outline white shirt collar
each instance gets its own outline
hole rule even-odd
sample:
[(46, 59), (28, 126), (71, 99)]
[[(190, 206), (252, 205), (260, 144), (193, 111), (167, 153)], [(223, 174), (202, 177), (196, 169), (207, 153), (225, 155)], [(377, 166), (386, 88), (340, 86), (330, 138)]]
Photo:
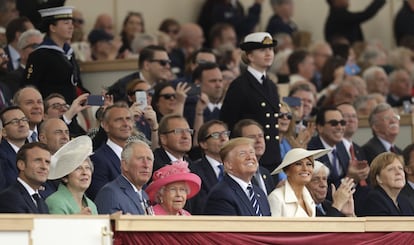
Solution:
[(16, 49), (12, 46), (9, 43), (8, 47), (10, 55), (10, 57), (9, 57), (11, 60), (13, 64), (13, 68), (14, 70), (18, 68), (20, 63), (20, 55)]
[(107, 145), (113, 150), (120, 160), (121, 160), (122, 147), (118, 145), (109, 139), (107, 141)]
[(20, 148), (18, 147), (14, 144), (9, 141), (7, 141), (16, 153), (17, 153)]
[(266, 76), (266, 73), (263, 73), (257, 70), (250, 66), (247, 67), (247, 71), (248, 71), (255, 77), (257, 81), (261, 84), (263, 83), (262, 80), (262, 76)]
[(247, 183), (243, 180), (229, 173), (227, 174), (242, 188), (248, 198), (249, 196), (249, 194), (247, 188), (250, 184), (251, 186), (251, 182)]
[(164, 149), (169, 158), (170, 158), (171, 162), (179, 161), (180, 160), (185, 160), (183, 159), (178, 159), (166, 150)]
[(350, 151), (350, 147), (352, 144), (352, 142), (344, 138), (343, 139), (342, 141), (349, 156), (351, 157)]
[(212, 104), (214, 103), (209, 102), (207, 105), (208, 109), (209, 107), (210, 112), (213, 112), (215, 108), (221, 109), (222, 105), (222, 103)]
[(377, 137), (383, 145), (385, 147), (386, 151), (390, 151), (390, 149), (393, 145), (389, 142), (383, 139), (378, 136)]
[(208, 161), (210, 165), (213, 169), (217, 177), (219, 176), (220, 171), (218, 166), (223, 164), (219, 162), (211, 157), (207, 155), (205, 155), (205, 156)]
[(29, 194), (31, 196), (36, 193), (38, 194), (38, 190), (35, 190), (27, 184), (24, 180), (19, 177), (16, 179), (22, 184)]

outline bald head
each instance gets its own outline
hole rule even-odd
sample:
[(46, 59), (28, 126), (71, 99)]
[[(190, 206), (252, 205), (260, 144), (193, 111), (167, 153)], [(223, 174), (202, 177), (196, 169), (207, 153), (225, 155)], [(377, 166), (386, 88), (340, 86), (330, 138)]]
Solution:
[(197, 50), (201, 48), (204, 41), (204, 37), (203, 32), (200, 26), (194, 23), (186, 23), (181, 26), (181, 27), (180, 31), (178, 35), (178, 42), (181, 47), (186, 48), (192, 48), (193, 50)]
[(39, 141), (47, 145), (50, 150), (53, 154), (69, 141), (69, 130), (67, 126), (63, 120), (56, 118), (50, 118), (43, 122), (39, 128)]
[(96, 19), (94, 26), (94, 29), (102, 29), (106, 31), (108, 33), (112, 35), (114, 34), (114, 26), (112, 17), (109, 14), (105, 13), (104, 14), (100, 14)]

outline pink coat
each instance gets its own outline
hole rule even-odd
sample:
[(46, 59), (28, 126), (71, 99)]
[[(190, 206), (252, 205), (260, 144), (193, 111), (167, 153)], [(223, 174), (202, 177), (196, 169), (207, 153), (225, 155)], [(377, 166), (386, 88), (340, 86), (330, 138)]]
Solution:
[[(158, 205), (153, 206), (154, 215), (169, 215), (164, 209), (161, 205), (157, 204)], [(186, 216), (191, 216), (191, 214), (187, 211), (183, 209), (179, 210), (181, 211), (178, 211), (177, 215)]]

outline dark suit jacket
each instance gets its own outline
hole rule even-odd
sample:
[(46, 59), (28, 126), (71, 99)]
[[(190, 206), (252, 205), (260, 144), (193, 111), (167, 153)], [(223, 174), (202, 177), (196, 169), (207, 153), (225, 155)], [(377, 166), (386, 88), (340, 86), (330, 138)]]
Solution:
[(317, 207), (316, 210), (316, 216), (325, 217), (345, 217), (345, 215), (340, 212), (340, 211), (333, 207), (332, 206), (332, 202), (329, 200), (325, 199), (322, 203), (322, 206), (326, 214), (323, 214)]
[[(259, 171), (260, 175), (264, 182), (266, 189), (267, 193), (270, 194), (275, 188), (275, 182), (274, 184), (273, 178), (269, 171), (264, 167), (263, 166), (259, 166)], [(252, 180), (251, 180), (253, 184), (260, 187), (258, 183), (259, 180), (256, 180), (256, 176), (253, 176)]]
[(190, 170), (199, 176), (202, 182), (201, 184), (201, 188), (198, 194), (191, 199), (187, 201), (191, 207), (190, 214), (202, 214), (203, 212), (205, 201), (206, 203), (207, 196), (210, 191), (218, 182), (218, 180), (215, 172), (204, 155), (202, 158), (194, 162), (190, 166)]
[(4, 78), (4, 82), (9, 88), (11, 93), (14, 94), (18, 91), (17, 90), (25, 86), (25, 76), (24, 78), (25, 73), (25, 69), (21, 66), (19, 66), (18, 69), (12, 71), (7, 74)]
[[(94, 201), (97, 207), (99, 214), (111, 214), (118, 211), (122, 211), (123, 214), (136, 214), (143, 215), (146, 213), (143, 209), (137, 193), (136, 193), (131, 185), (123, 175), (119, 175), (116, 179), (105, 185), (98, 193)], [(148, 201), (148, 195), (142, 190), (142, 196), (144, 200)]]
[(408, 200), (402, 195), (397, 196), (397, 201), (400, 208), (397, 208), (392, 200), (381, 187), (376, 187), (369, 193), (363, 209), (362, 216), (414, 216), (414, 210), (411, 206)]
[[(362, 146), (362, 148), (367, 158), (368, 164), (370, 164), (374, 158), (378, 155), (383, 152), (386, 152), (387, 150), (378, 138), (379, 137), (373, 136), (366, 144)], [(396, 150), (398, 154), (402, 154), (402, 150), (395, 146)]]
[[(336, 184), (334, 185), (339, 187), (340, 181), (343, 177), (345, 177), (349, 164), (349, 160), (350, 160), (346, 149), (342, 142), (339, 142), (336, 146), (337, 156), (338, 154), (338, 159), (343, 171), (342, 175), (338, 176), (334, 176), (333, 171), (332, 164), (330, 161), (328, 154), (325, 155), (315, 160), (318, 160), (325, 164), (330, 170), (330, 174), (328, 178), (328, 184), (332, 183)], [(311, 150), (321, 149), (325, 149), (325, 148), (319, 136), (314, 136), (316, 137), (312, 137), (312, 138), (308, 144), (308, 149)]]
[(6, 184), (7, 187), (15, 183), (18, 176), (18, 170), (16, 164), (16, 153), (10, 144), (7, 140), (3, 139), (0, 144), (0, 158), (3, 159), (2, 165), (4, 163), (3, 167)]
[(48, 214), (49, 212), (45, 203), (45, 210), (39, 212), (32, 198), (24, 187), (21, 183), (15, 180), (15, 183), (5, 190), (0, 193), (0, 213), (41, 213)]
[(401, 189), (400, 195), (404, 196), (409, 202), (412, 208), (414, 209), (414, 190), (407, 182), (406, 184), (402, 190)]
[(279, 99), (278, 90), (272, 81), (268, 80), (262, 86), (250, 72), (246, 71), (232, 82), (226, 94), (220, 113), (220, 119), (228, 124), (229, 129), (232, 130), (235, 124), (242, 119), (253, 119), (263, 126), (266, 146), (266, 150), (261, 159), (261, 163), (270, 171), (272, 171), (281, 163), (280, 155), (279, 140), (277, 125), (278, 125)]
[(120, 160), (113, 150), (106, 144), (104, 144), (96, 150), (94, 154), (90, 157), (94, 165), (94, 170), (92, 178), (92, 182), (90, 186), (87, 191), (87, 196), (93, 200), (98, 192), (103, 186), (116, 178), (121, 174), (120, 165), (121, 164)]
[[(219, 215), (242, 216), (255, 216), (255, 211), (254, 211), (249, 199), (244, 191), (229, 175), (225, 175), (222, 181), (213, 187), (208, 196), (204, 210), (204, 214), (209, 215)], [(253, 185), (253, 188), (263, 216), (270, 216), (271, 214), (266, 194), (257, 186)]]
[[(167, 165), (171, 164), (171, 160), (164, 149), (160, 147), (161, 148), (158, 148), (153, 151), (154, 155), (154, 159), (153, 172), (166, 165)], [(189, 166), (193, 163), (192, 162), (188, 157), (184, 156), (184, 160), (188, 162)]]

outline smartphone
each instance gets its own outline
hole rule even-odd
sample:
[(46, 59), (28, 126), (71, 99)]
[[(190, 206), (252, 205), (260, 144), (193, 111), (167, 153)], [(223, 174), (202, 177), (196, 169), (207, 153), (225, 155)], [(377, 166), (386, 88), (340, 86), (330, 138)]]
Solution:
[(283, 102), (284, 102), (289, 105), (287, 106), (293, 107), (297, 107), (301, 106), (301, 99), (297, 97), (283, 97)]
[(197, 85), (193, 84), (192, 86), (191, 84), (191, 89), (188, 91), (187, 96), (190, 97), (196, 96), (200, 96), (201, 92), (201, 89), (199, 85)]
[(145, 91), (136, 91), (135, 94), (136, 98), (136, 102), (137, 102), (140, 109), (143, 110), (146, 108), (148, 103), (147, 102), (147, 95)]
[(87, 98), (86, 104), (88, 105), (95, 106), (103, 106), (104, 104), (104, 96), (100, 95), (89, 95)]
[(353, 76), (358, 74), (361, 70), (359, 66), (355, 64), (346, 64), (344, 68), (344, 71), (346, 75)]

